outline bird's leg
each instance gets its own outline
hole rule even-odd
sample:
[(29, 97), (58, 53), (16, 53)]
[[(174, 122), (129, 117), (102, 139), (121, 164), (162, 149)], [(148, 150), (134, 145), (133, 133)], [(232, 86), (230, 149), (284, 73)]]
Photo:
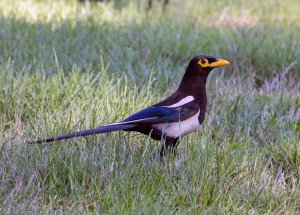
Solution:
[(159, 148), (158, 153), (160, 157), (160, 160), (163, 158), (166, 153), (166, 140), (163, 136), (161, 139)]
[(176, 157), (177, 149), (177, 147), (179, 143), (179, 138), (173, 138), (173, 139), (168, 147), (169, 147), (169, 154), (172, 156)]
[(169, 1), (170, 0), (164, 0), (163, 5), (163, 11), (167, 10), (166, 9), (167, 4), (168, 6)]
[(159, 152), (161, 158), (162, 158), (168, 154), (171, 155), (176, 156), (176, 152), (179, 141), (179, 138), (166, 137), (163, 141), (163, 145), (161, 145)]
[(148, 2), (147, 9), (145, 10), (149, 11), (151, 9), (152, 5), (152, 0), (148, 0)]

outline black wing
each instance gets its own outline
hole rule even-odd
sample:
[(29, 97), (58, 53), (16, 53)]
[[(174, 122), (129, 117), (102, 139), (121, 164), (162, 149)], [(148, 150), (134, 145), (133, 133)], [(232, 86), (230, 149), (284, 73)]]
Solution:
[(191, 117), (195, 115), (199, 110), (199, 106), (196, 102), (192, 101), (188, 103), (178, 107), (158, 106), (152, 106), (150, 107), (140, 111), (132, 115), (121, 122), (115, 124), (151, 124), (164, 123), (177, 122), (182, 121)]

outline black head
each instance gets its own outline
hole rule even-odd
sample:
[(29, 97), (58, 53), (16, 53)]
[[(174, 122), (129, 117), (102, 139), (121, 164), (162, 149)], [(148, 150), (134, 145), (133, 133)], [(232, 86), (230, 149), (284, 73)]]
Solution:
[(190, 74), (191, 75), (202, 75), (207, 76), (211, 70), (217, 67), (219, 67), (230, 64), (230, 62), (226, 60), (223, 59), (219, 59), (214, 57), (202, 55), (198, 55), (200, 56), (195, 56), (190, 62), (188, 66), (187, 70)]
[(207, 77), (212, 69), (226, 65), (230, 64), (230, 62), (226, 60), (220, 59), (214, 57), (202, 55), (198, 55), (200, 56), (195, 56), (190, 62), (183, 77), (178, 90), (182, 92), (189, 93), (196, 96), (197, 92), (205, 92), (205, 88)]

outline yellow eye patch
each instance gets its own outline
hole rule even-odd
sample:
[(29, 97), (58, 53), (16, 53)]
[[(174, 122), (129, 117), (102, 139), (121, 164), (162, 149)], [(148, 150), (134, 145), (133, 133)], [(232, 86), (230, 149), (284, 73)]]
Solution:
[(205, 58), (204, 58), (200, 60), (199, 59), (198, 64), (202, 67), (208, 67), (209, 65), (209, 63), (207, 59)]

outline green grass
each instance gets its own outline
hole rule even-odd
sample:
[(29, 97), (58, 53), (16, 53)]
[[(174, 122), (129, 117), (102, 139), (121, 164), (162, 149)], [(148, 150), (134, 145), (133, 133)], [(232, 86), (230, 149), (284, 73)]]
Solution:
[[(281, 1), (254, 1), (250, 4), (246, 0), (226, 1), (172, 1), (164, 14), (157, 2), (148, 14), (144, 12), (145, 2), (137, 0), (122, 4), (79, 4), (76, 0), (56, 1), (43, 1), (33, 0), (17, 1), (1, 0), (0, 8), (0, 212), (5, 214), (32, 213), (61, 213), (150, 214), (300, 214), (300, 136), (298, 122), (287, 120), (300, 115), (300, 33), (299, 2), (295, 0)], [(210, 54), (230, 60), (232, 66), (212, 72), (207, 85), (209, 98), (208, 113), (200, 131), (182, 139), (176, 159), (169, 158), (162, 163), (157, 160), (158, 143), (145, 136), (132, 133), (117, 132), (84, 138), (78, 138), (53, 144), (35, 145), (25, 145), (24, 141), (87, 128), (118, 121), (140, 109), (157, 102), (175, 90), (190, 58), (197, 54)]]

